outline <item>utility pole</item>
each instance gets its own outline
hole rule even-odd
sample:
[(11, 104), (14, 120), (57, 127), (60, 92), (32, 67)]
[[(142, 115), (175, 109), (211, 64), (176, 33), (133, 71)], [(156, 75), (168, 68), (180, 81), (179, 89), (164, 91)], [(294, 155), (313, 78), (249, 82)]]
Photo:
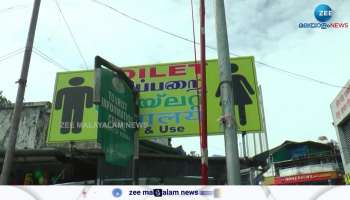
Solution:
[(242, 131), (242, 135), (241, 133), (242, 137), (243, 151), (243, 157), (246, 158), (247, 157), (247, 153), (246, 149), (247, 151), (246, 143), (247, 145), (246, 140), (246, 131)]
[(263, 128), (265, 139), (266, 150), (269, 150), (268, 138), (267, 134), (266, 125), (266, 120), (265, 116), (264, 107), (263, 98), (261, 85), (259, 85), (260, 102), (261, 104), (260, 103), (261, 107), (260, 105), (261, 108), (262, 120), (263, 118), (262, 122)]
[(246, 134), (245, 138), (246, 136), (246, 147), (247, 157), (251, 156), (250, 155), (250, 146), (248, 134)]
[[(138, 185), (139, 183), (139, 162), (139, 129), (138, 127), (134, 134), (134, 153), (132, 163), (132, 184), (134, 185)], [(135, 108), (136, 112), (135, 119), (136, 122), (139, 122), (139, 92), (135, 91), (134, 90), (135, 100), (136, 107)]]
[(257, 153), (257, 149), (256, 136), (255, 138), (256, 134), (257, 133), (254, 133), (252, 134), (253, 138), (254, 151), (254, 155), (253, 155), (254, 157)]
[(263, 148), (262, 137), (262, 133), (261, 132), (257, 134), (259, 134), (259, 140), (260, 152), (258, 153), (262, 153), (264, 151)]
[(7, 184), (12, 166), (12, 163), (14, 159), (15, 149), (16, 143), (19, 124), (21, 116), (22, 106), (23, 108), (23, 102), (25, 90), (28, 74), (31, 57), (33, 44), (35, 33), (36, 26), (39, 12), (40, 4), (41, 0), (35, 0), (34, 3), (31, 21), (30, 24), (24, 56), (20, 78), (18, 81), (18, 88), (15, 106), (14, 108), (10, 131), (9, 140), (7, 146), (5, 157), (0, 178), (0, 184), (3, 185)]
[[(265, 128), (263, 128), (264, 131), (260, 132), (259, 135), (260, 151), (260, 153), (264, 152), (263, 142), (262, 133), (263, 135), (265, 131)], [(262, 99), (261, 85), (259, 85), (259, 97), (260, 111), (261, 113), (259, 114), (263, 115), (263, 104), (261, 103)], [(263, 117), (265, 116), (261, 117), (261, 121), (262, 126), (266, 127), (265, 126), (264, 124), (265, 120), (263, 119), (262, 118), (265, 118)], [(266, 149), (267, 151), (267, 148)]]
[(200, 2), (200, 38), (201, 60), (201, 110), (200, 114), (201, 126), (200, 132), (201, 131), (200, 135), (201, 153), (201, 184), (203, 185), (207, 185), (208, 183), (208, 159), (207, 136), (207, 113), (206, 80), (206, 52), (205, 47), (206, 49), (205, 38), (205, 2), (206, 1), (202, 0)]
[(225, 148), (226, 157), (227, 179), (228, 185), (240, 185), (240, 163), (238, 149), (237, 134), (235, 120), (233, 98), (232, 79), (232, 75), (230, 61), (229, 49), (226, 24), (225, 11), (224, 0), (215, 0), (215, 10), (216, 32), (217, 39), (218, 57), (220, 69), (220, 75), (221, 85), (220, 89), (221, 95), (221, 102), (223, 114), (225, 118), (224, 124), (224, 128)]

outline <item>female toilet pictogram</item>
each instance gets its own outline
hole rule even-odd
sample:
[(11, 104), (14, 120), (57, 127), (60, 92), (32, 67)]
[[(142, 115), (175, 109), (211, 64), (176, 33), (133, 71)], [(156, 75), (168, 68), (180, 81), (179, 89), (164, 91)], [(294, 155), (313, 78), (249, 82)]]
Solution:
[[(237, 72), (239, 68), (237, 64), (231, 63), (232, 80), (233, 98), (233, 102), (235, 106), (238, 106), (239, 122), (242, 125), (246, 125), (247, 123), (245, 106), (250, 104), (254, 104), (250, 96), (255, 94), (255, 92), (252, 87), (249, 83), (247, 79), (243, 75), (235, 73)], [(223, 82), (221, 82), (218, 87), (215, 96), (220, 98), (221, 94), (220, 87), (222, 83)], [(221, 101), (220, 104), (221, 106)]]

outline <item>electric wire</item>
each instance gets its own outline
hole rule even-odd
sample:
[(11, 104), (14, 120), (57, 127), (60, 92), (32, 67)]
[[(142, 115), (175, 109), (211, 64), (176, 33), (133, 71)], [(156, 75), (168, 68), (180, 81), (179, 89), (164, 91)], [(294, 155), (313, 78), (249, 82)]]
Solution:
[[(189, 42), (194, 43), (199, 46), (199, 43), (192, 40), (183, 36), (168, 31), (159, 27), (143, 21), (139, 19), (129, 15), (125, 12), (123, 12), (107, 4), (97, 0), (90, 0), (113, 11), (129, 19), (144, 25), (148, 27), (158, 31), (169, 35), (183, 40)], [(347, 87), (341, 86), (314, 78), (298, 73), (293, 72), (283, 69), (283, 68), (268, 64), (262, 61), (256, 60), (255, 62), (261, 65), (270, 69), (284, 73), (298, 77), (302, 78), (309, 81), (315, 82), (319, 84), (331, 87), (338, 88), (349, 88)], [(217, 48), (212, 46), (206, 45), (206, 48), (216, 51), (217, 51)], [(239, 55), (234, 53), (230, 51), (231, 52), (229, 52), (231, 56), (241, 56)]]
[(26, 5), (16, 5), (18, 6), (13, 6), (5, 8), (0, 9), (0, 14), (3, 13), (14, 10), (27, 8), (30, 6)]
[[(41, 51), (37, 48), (33, 47), (33, 53), (34, 53), (39, 56), (45, 60), (58, 67), (66, 71), (70, 70), (69, 69), (53, 59), (46, 54)], [(24, 52), (24, 48), (19, 48), (19, 49), (12, 51), (4, 55), (0, 56), (0, 62), (4, 61), (11, 58)]]
[(202, 120), (201, 119), (201, 114), (199, 102), (200, 102), (200, 97), (201, 93), (198, 86), (199, 86), (199, 80), (197, 72), (197, 58), (196, 43), (195, 30), (194, 15), (193, 0), (191, 0), (191, 6), (192, 24), (193, 42), (194, 53), (195, 67), (194, 65), (195, 71), (194, 69), (195, 76), (197, 83), (196, 93), (197, 97), (197, 103), (198, 101), (196, 108), (197, 106), (198, 116), (198, 128), (200, 133), (202, 132), (201, 129), (202, 128), (201, 125)]
[[(149, 27), (153, 29), (164, 33), (177, 38), (190, 42), (194, 44), (199, 45), (199, 43), (194, 40), (192, 40), (174, 33), (167, 31), (161, 28), (131, 16), (126, 13), (119, 10), (107, 4), (97, 0), (90, 0), (92, 1), (103, 6), (112, 10), (132, 20)], [(349, 88), (342, 86), (331, 83), (302, 74), (293, 72), (286, 70), (281, 67), (279, 67), (257, 60), (255, 62), (267, 68), (283, 73), (291, 75), (292, 79), (297, 77), (323, 85), (336, 88)], [(88, 67), (87, 63), (78, 44), (72, 31), (68, 23), (58, 2), (58, 0), (55, 0), (57, 6), (63, 19), (72, 39), (78, 51), (78, 52), (86, 67)], [(0, 12), (5, 10), (9, 10), (20, 7), (24, 7), (22, 6), (12, 6), (12, 7), (1, 9)], [(206, 48), (217, 51), (217, 49), (218, 48), (207, 45), (206, 44)], [(240, 56), (240, 55), (230, 52), (231, 57), (232, 56)], [(0, 62), (7, 59), (8, 58), (2, 59), (4, 58), (0, 57)], [(20, 54), (16, 51), (14, 55)], [(12, 57), (12, 55), (8, 56)]]
[(82, 60), (86, 67), (87, 69), (88, 67), (88, 65), (86, 61), (78, 44), (76, 39), (70, 26), (69, 25), (69, 24), (65, 16), (64, 15), (62, 10), (59, 4), (58, 0), (55, 0), (56, 5), (62, 17), (62, 19), (63, 19), (66, 26), (77, 50)]
[(126, 13), (119, 10), (107, 4), (97, 0), (90, 0), (105, 7), (110, 9), (115, 12), (119, 13), (121, 15), (125, 16), (125, 17), (151, 28), (167, 34), (180, 39), (185, 40), (192, 43), (194, 42), (192, 40), (182, 36), (176, 34), (165, 30), (161, 28), (151, 24), (143, 21), (131, 16)]
[(61, 64), (50, 57), (49, 56), (38, 49), (34, 47), (33, 50), (34, 53), (50, 63), (66, 71), (70, 70), (69, 69), (65, 67)]
[(0, 56), (0, 62), (4, 61), (15, 56), (24, 52), (24, 48), (20, 48), (20, 49), (15, 50), (4, 55)]

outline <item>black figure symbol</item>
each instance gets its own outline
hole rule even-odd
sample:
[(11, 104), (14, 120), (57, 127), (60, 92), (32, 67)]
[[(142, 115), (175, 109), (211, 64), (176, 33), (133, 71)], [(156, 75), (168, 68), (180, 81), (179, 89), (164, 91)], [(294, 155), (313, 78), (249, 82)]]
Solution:
[[(239, 121), (241, 125), (245, 125), (247, 123), (245, 106), (253, 103), (251, 97), (250, 99), (250, 95), (254, 95), (255, 93), (253, 89), (247, 80), (244, 76), (239, 74), (235, 74), (238, 70), (239, 69), (238, 65), (237, 65), (233, 63), (231, 65), (232, 78), (233, 98), (233, 103), (238, 106), (239, 117)], [(220, 91), (220, 87), (222, 83), (220, 83), (218, 87), (215, 95), (216, 97), (220, 97), (221, 96)]]
[(80, 77), (74, 77), (69, 80), (69, 84), (73, 87), (68, 87), (60, 89), (57, 93), (55, 103), (55, 109), (58, 110), (63, 108), (62, 114), (60, 134), (67, 134), (72, 130), (73, 133), (80, 133), (81, 131), (84, 111), (84, 107), (89, 108), (93, 106), (93, 88), (86, 86), (81, 86), (84, 82), (84, 78)]

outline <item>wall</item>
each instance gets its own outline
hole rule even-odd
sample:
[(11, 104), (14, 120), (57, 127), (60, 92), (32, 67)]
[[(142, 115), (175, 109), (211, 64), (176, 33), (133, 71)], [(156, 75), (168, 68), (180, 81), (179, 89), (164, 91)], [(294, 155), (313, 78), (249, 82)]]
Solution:
[[(49, 113), (51, 105), (49, 102), (36, 102), (34, 103), (25, 103), (23, 109), (21, 117), (17, 139), (16, 148), (19, 149), (37, 149), (42, 148), (46, 146), (46, 136), (48, 125), (49, 117), (50, 113)], [(12, 119), (13, 105), (11, 105), (0, 109), (0, 149), (5, 149), (9, 137), (11, 121)]]
[(350, 175), (350, 81), (348, 81), (348, 82), (342, 89), (338, 94), (333, 101), (330, 106), (331, 108), (333, 119), (333, 124), (335, 128), (336, 131), (342, 157), (344, 169), (346, 174)]

